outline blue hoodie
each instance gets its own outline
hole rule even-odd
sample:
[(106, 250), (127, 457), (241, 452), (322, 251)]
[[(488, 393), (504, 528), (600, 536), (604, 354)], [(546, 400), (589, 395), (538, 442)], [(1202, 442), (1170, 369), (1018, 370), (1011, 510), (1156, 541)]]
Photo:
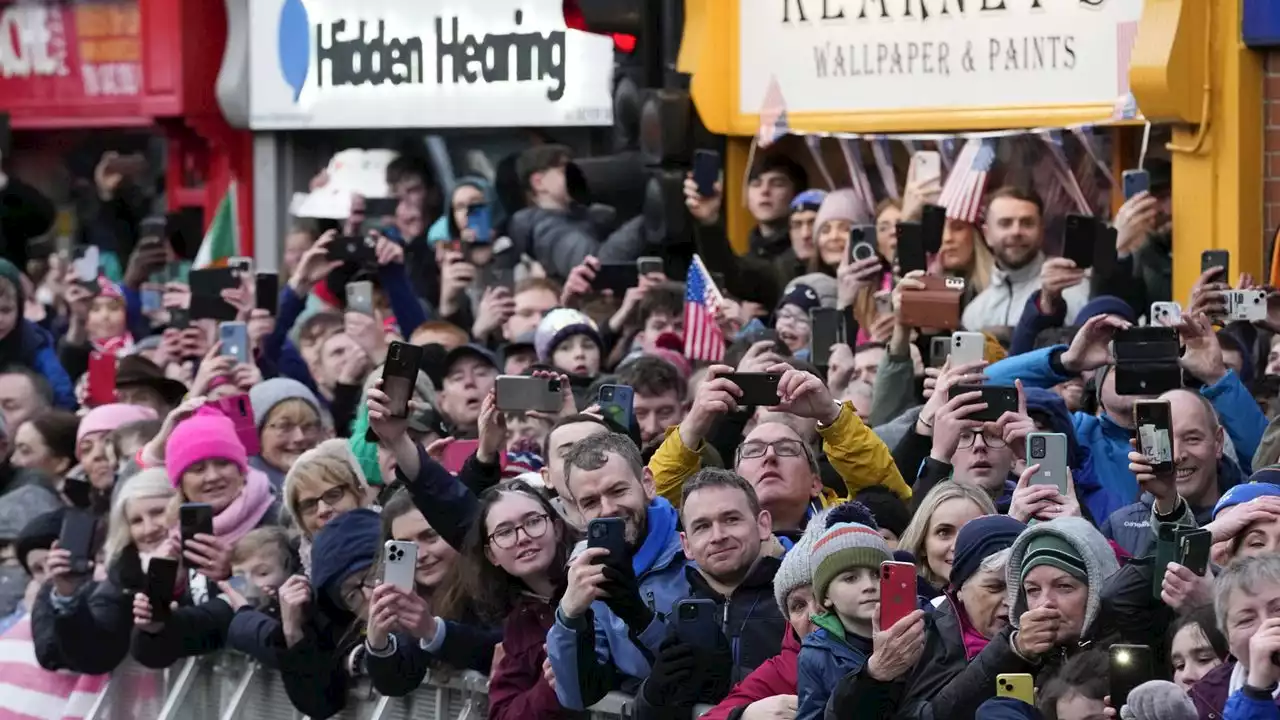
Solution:
[(451, 220), (452, 214), (452, 198), (457, 189), (463, 186), (469, 186), (479, 189), (483, 194), (490, 208), (491, 220), (491, 225), (496, 231), (505, 219), (504, 210), (491, 185), (487, 180), (481, 177), (472, 175), (466, 175), (458, 178), (448, 194), (448, 201), (445, 212), (433, 222), (428, 229), (426, 238), (428, 243), (432, 245), (442, 240), (457, 236), (458, 229), (454, 228)]
[[(689, 596), (691, 590), (684, 571), (688, 563), (683, 555), (678, 529), (678, 513), (666, 499), (657, 496), (649, 505), (647, 511), (648, 532), (641, 546), (632, 557), (633, 568), (638, 579), (641, 596), (655, 615), (647, 628), (630, 629), (602, 600), (592, 603), (594, 643), (597, 666), (609, 675), (608, 690), (621, 687), (621, 676), (643, 679), (649, 675), (654, 657), (666, 635), (665, 616), (669, 614), (676, 602)], [(568, 710), (582, 710), (599, 701), (600, 697), (584, 697), (580, 681), (578, 651), (579, 631), (567, 624), (559, 609), (547, 636), (547, 651), (556, 680), (555, 689), (561, 705)]]
[(22, 338), (21, 342), (24, 361), (34, 372), (44, 376), (49, 383), (53, 394), (54, 405), (60, 409), (75, 410), (77, 406), (72, 380), (58, 358), (53, 335), (47, 330), (32, 322), (24, 319), (21, 326)]
[[(1135, 476), (1128, 470), (1131, 430), (1119, 425), (1104, 412), (1097, 416), (1076, 412), (1071, 415), (1078, 443), (1093, 450), (1093, 469), (1101, 489), (1091, 492), (1090, 510), (1099, 521), (1133, 502), (1140, 494)], [(1219, 382), (1201, 388), (1200, 393), (1212, 403), (1235, 448), (1238, 464), (1246, 474), (1250, 473), (1252, 457), (1261, 441), (1268, 422), (1248, 390), (1233, 371), (1229, 371)], [(1009, 357), (988, 367), (986, 373), (993, 383), (1012, 385), (1019, 378), (1025, 387), (1050, 388), (1070, 378), (1054, 371), (1050, 361), (1051, 354), (1066, 350), (1065, 344)], [(1094, 509), (1095, 505), (1107, 511), (1100, 514)], [(1105, 506), (1100, 493), (1106, 493)]]

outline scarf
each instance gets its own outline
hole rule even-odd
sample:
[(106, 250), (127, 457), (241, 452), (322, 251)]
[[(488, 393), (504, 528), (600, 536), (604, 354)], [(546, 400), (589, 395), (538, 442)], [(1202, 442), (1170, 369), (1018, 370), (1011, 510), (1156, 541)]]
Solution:
[[(134, 350), (134, 340), (128, 329), (128, 323), (127, 319), (121, 334), (91, 341), (93, 349), (102, 354), (110, 353), (119, 356), (131, 354)], [(127, 307), (127, 301), (121, 287), (104, 276), (100, 274), (97, 281), (99, 296), (118, 300)]]
[(962, 603), (948, 593), (948, 600), (953, 604), (962, 632), (962, 639), (967, 660), (971, 661), (991, 642), (973, 626)]
[[(273, 503), (271, 483), (264, 472), (251, 468), (247, 472), (244, 487), (239, 495), (225, 508), (213, 517), (214, 535), (229, 546), (233, 545), (250, 532), (258, 527)], [(181, 543), (181, 528), (174, 528), (170, 535), (174, 539)]]
[(647, 533), (643, 542), (632, 556), (634, 575), (638, 578), (651, 570), (662, 554), (677, 531), (678, 523), (678, 513), (666, 498), (658, 496), (647, 507)]

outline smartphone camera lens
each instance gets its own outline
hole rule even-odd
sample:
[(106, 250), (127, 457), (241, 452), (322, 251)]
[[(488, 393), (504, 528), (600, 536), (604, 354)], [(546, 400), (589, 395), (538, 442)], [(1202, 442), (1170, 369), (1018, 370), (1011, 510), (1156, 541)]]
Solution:
[(1031, 453), (1034, 458), (1043, 458), (1045, 455), (1045, 439), (1041, 437), (1033, 437), (1031, 444)]
[(390, 353), (391, 359), (395, 360), (399, 360), (400, 354), (400, 349), (398, 344), (393, 344), (391, 348)]
[(684, 604), (680, 606), (679, 614), (681, 620), (694, 620), (697, 616), (697, 609), (694, 605)]
[(612, 400), (614, 396), (614, 392), (613, 388), (602, 388), (600, 395), (601, 400), (604, 401)]
[(593, 538), (600, 538), (604, 536), (604, 530), (603, 526), (592, 524), (589, 529), (590, 535)]
[(561, 392), (561, 381), (558, 379), (553, 379), (548, 382), (549, 389), (553, 392)]

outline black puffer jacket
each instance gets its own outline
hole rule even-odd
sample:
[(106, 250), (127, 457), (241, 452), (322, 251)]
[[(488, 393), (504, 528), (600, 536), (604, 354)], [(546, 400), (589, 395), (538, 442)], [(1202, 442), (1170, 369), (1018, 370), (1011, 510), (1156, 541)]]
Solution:
[(31, 621), (37, 660), (47, 670), (66, 670), (83, 674), (101, 674), (111, 672), (128, 655), (133, 624), (132, 610), (133, 594), (141, 589), (144, 580), (136, 548), (131, 544), (109, 570), (107, 579), (99, 583), (90, 582), (82, 585), (67, 603), (55, 604), (52, 598), (52, 583), (46, 583), (37, 595)]

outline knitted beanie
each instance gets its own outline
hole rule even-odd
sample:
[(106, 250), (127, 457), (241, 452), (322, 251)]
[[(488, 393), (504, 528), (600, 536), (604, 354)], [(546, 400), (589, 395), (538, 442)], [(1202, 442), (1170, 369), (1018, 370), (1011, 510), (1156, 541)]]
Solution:
[(828, 586), (838, 575), (852, 568), (878, 568), (884, 562), (893, 560), (893, 556), (880, 534), (867, 526), (855, 523), (838, 523), (829, 528), (814, 544), (811, 554), (811, 562), (813, 570), (813, 588), (816, 600), (820, 606), (824, 605)]
[(313, 392), (299, 381), (288, 378), (278, 377), (256, 384), (249, 392), (255, 424), (260, 434), (271, 411), (279, 404), (291, 399), (298, 399), (308, 403), (320, 416), (320, 403)]
[(180, 487), (182, 476), (188, 468), (200, 462), (211, 459), (221, 459), (233, 462), (243, 473), (248, 471), (248, 460), (246, 450), (237, 435), (233, 422), (224, 414), (214, 408), (202, 408), (196, 415), (180, 423), (174, 430), (165, 444), (165, 469), (174, 488)]
[(787, 614), (786, 601), (791, 592), (799, 588), (812, 584), (813, 578), (811, 562), (811, 553), (813, 545), (826, 530), (826, 521), (829, 511), (824, 510), (811, 517), (804, 533), (801, 538), (784, 556), (774, 577), (775, 599), (784, 616)]
[(866, 210), (862, 207), (854, 191), (848, 187), (829, 192), (820, 205), (813, 228), (816, 236), (826, 222), (837, 220), (844, 220), (852, 224), (858, 223), (860, 217), (864, 218), (867, 214)]
[(972, 519), (963, 526), (956, 537), (952, 569), (949, 580), (951, 587), (957, 590), (978, 571), (983, 560), (1012, 546), (1017, 537), (1027, 528), (1025, 524), (1011, 517), (1002, 515), (989, 515)]
[(77, 428), (77, 444), (85, 437), (94, 433), (114, 431), (120, 427), (134, 422), (158, 419), (157, 414), (154, 409), (144, 406), (120, 403), (112, 403), (95, 407), (82, 418)]
[(1040, 566), (1051, 566), (1069, 574), (1083, 582), (1088, 583), (1088, 572), (1085, 560), (1076, 547), (1064, 538), (1056, 535), (1041, 535), (1036, 537), (1029, 543), (1021, 566), (1020, 577), (1023, 582), (1033, 568)]
[(1121, 708), (1120, 715), (1123, 720), (1196, 720), (1198, 714), (1195, 705), (1186, 692), (1174, 683), (1164, 680), (1150, 680), (1133, 689), (1129, 694), (1125, 705)]
[(588, 336), (597, 346), (603, 348), (603, 344), (596, 323), (583, 312), (567, 308), (556, 308), (547, 313), (537, 327), (534, 344), (540, 362), (549, 363), (557, 346), (571, 336), (581, 334)]
[[(1267, 496), (1280, 496), (1280, 484), (1273, 484), (1270, 478), (1280, 479), (1280, 468), (1272, 466), (1255, 471), (1248, 483), (1234, 486), (1225, 493), (1214, 507), (1212, 515), (1214, 519), (1224, 510), (1231, 507), (1249, 502), (1257, 498)], [(1268, 481), (1259, 481), (1259, 477), (1268, 478)]]
[(836, 308), (838, 298), (838, 281), (833, 277), (820, 272), (816, 272), (803, 275), (792, 280), (784, 289), (784, 296), (788, 294), (797, 286), (804, 285), (812, 289), (817, 295), (821, 307), (828, 308)]

